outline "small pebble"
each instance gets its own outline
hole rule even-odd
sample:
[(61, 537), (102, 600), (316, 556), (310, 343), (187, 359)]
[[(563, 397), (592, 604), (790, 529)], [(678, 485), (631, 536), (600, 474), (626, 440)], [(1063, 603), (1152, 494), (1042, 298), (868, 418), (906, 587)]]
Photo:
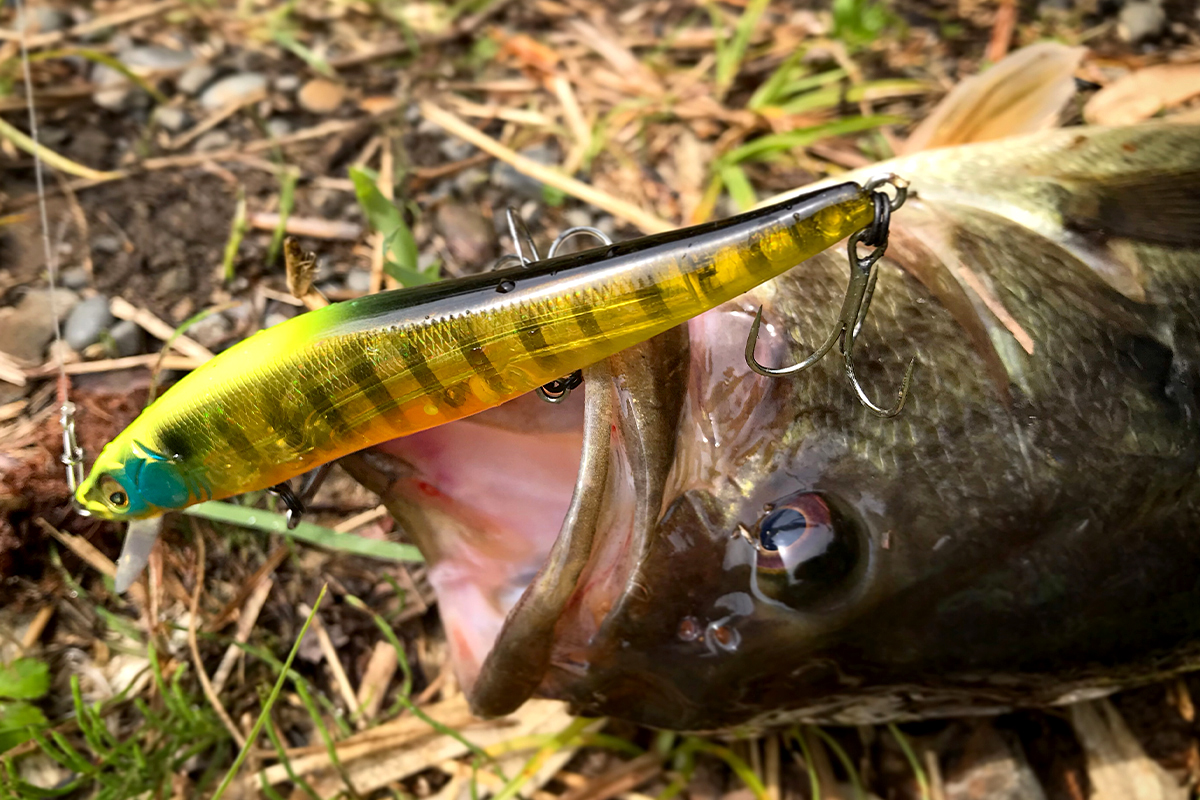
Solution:
[(267, 315), (264, 321), (264, 327), (269, 328), (287, 321), (290, 317), (282, 313), (276, 311)]
[(222, 79), (207, 88), (200, 97), (199, 101), (202, 107), (210, 111), (214, 111), (236, 102), (241, 102), (254, 95), (266, 90), (268, 82), (266, 76), (255, 72), (246, 72), (232, 75)]
[(581, 208), (568, 209), (564, 214), (564, 217), (567, 227), (583, 227), (592, 226), (592, 214), (585, 209)]
[(439, 150), (444, 157), (451, 161), (461, 161), (473, 155), (476, 151), (475, 146), (456, 137), (451, 137), (447, 136), (441, 140), (438, 146)]
[(1166, 30), (1167, 18), (1160, 2), (1127, 2), (1118, 16), (1118, 34), (1127, 42), (1136, 43), (1146, 39), (1158, 38)]
[(487, 268), (496, 257), (497, 240), (492, 222), (485, 218), (477, 204), (451, 201), (440, 205), (437, 209), (434, 220), (435, 227), (445, 239), (450, 256), (465, 272), (477, 272)]
[(288, 120), (281, 117), (273, 117), (266, 122), (266, 129), (271, 136), (277, 138), (284, 136), (292, 132), (292, 125)]
[(76, 351), (80, 351), (99, 340), (102, 333), (115, 321), (109, 309), (109, 299), (103, 295), (96, 295), (75, 305), (66, 320), (63, 333), (65, 341)]
[(299, 91), (297, 95), (297, 100), (301, 107), (312, 114), (330, 114), (338, 109), (345, 98), (345, 88), (341, 85), (325, 79), (314, 79), (307, 82)]
[[(125, 110), (135, 99), (143, 104), (149, 97), (129, 81), (127, 77), (119, 71), (103, 64), (97, 64), (93, 69), (91, 79), (99, 88), (93, 94), (93, 100), (98, 105), (112, 111)], [(163, 70), (182, 69), (195, 60), (194, 54), (187, 50), (176, 50), (155, 46), (131, 46), (120, 51), (116, 57), (122, 64), (136, 73), (141, 74)]]
[(345, 285), (347, 290), (358, 293), (364, 294), (370, 291), (371, 281), (371, 274), (369, 270), (361, 269), (352, 269), (345, 277)]
[(135, 323), (129, 320), (122, 320), (112, 327), (109, 332), (117, 357), (126, 357), (141, 354), (145, 348), (145, 335), (143, 329)]
[(190, 96), (194, 96), (200, 93), (213, 79), (218, 72), (213, 66), (206, 64), (196, 64), (183, 72), (177, 80), (176, 85), (179, 91)]
[(226, 148), (232, 143), (232, 139), (230, 135), (224, 131), (218, 130), (212, 130), (199, 137), (193, 145), (193, 149), (198, 152), (219, 150)]
[(169, 296), (183, 294), (190, 290), (192, 286), (191, 275), (188, 266), (180, 265), (165, 272), (159, 279), (157, 290), (158, 296)]
[(59, 271), (58, 282), (60, 286), (73, 290), (79, 290), (85, 288), (89, 282), (89, 278), (86, 270), (81, 266), (72, 266)]
[(296, 91), (301, 85), (301, 79), (298, 75), (292, 74), (286, 74), (276, 78), (274, 82), (275, 89), (279, 92), (284, 93), (291, 93)]
[(196, 322), (186, 330), (186, 335), (210, 350), (219, 350), (221, 346), (233, 333), (233, 326), (230, 320), (222, 314), (212, 314)]
[(181, 108), (169, 107), (159, 107), (155, 113), (155, 118), (160, 125), (165, 129), (173, 133), (177, 133), (188, 125), (189, 119), (185, 110)]
[(488, 173), (486, 169), (479, 166), (475, 166), (461, 171), (453, 180), (453, 184), (456, 191), (463, 196), (471, 196), (476, 188), (488, 182)]
[(92, 246), (95, 251), (106, 254), (114, 254), (120, 252), (122, 248), (122, 241), (118, 236), (107, 234), (101, 234), (94, 237), (92, 241)]
[[(540, 181), (530, 178), (519, 172), (507, 163), (496, 161), (492, 170), (492, 178), (495, 185), (504, 190), (541, 202), (543, 198), (543, 185)], [(522, 150), (521, 154), (540, 164), (551, 165), (558, 163), (558, 154), (556, 148), (543, 144)]]
[[(37, 290), (27, 293), (17, 307), (0, 309), (0, 350), (18, 359), (31, 363), (41, 363), (46, 347), (54, 337), (54, 316), (51, 312), (51, 301), (49, 290)], [(60, 319), (64, 319), (78, 301), (77, 295), (68, 289), (60, 288), (55, 293), (55, 308)]]
[(60, 361), (64, 364), (74, 363), (81, 360), (78, 352), (74, 349), (65, 341), (52, 341), (47, 348), (46, 355), (47, 360), (56, 363)]
[(68, 24), (68, 17), (58, 10), (43, 6), (36, 6), (26, 10), (26, 14), (17, 21), (14, 30), (20, 31), (23, 26), (30, 33), (48, 33), (60, 30)]

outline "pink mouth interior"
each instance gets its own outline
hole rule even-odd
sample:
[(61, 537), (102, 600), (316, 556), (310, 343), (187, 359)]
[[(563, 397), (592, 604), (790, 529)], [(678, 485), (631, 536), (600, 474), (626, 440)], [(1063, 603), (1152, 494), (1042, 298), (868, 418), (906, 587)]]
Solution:
[(497, 411), (393, 441), (383, 447), (416, 467), (417, 476), (407, 489), (434, 525), (437, 556), (432, 558), (429, 573), (460, 679), (468, 687), (474, 680), (505, 619), (547, 557), (569, 506), (578, 471), (582, 440), (582, 392), (575, 392), (563, 405), (550, 405), (533, 396), (522, 397)]

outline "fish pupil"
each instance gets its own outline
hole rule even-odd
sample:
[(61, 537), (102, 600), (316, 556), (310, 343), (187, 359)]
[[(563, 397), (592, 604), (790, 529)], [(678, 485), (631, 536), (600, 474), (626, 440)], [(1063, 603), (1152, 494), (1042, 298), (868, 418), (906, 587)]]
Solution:
[(776, 551), (787, 548), (803, 536), (807, 527), (807, 521), (803, 514), (795, 509), (785, 508), (772, 513), (762, 523), (760, 535), (760, 545), (767, 550)]

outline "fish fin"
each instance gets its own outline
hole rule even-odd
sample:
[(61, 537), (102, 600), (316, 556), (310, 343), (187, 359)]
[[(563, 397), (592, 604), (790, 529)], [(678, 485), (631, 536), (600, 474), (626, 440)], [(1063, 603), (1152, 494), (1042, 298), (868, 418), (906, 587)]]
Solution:
[(904, 154), (942, 147), (988, 141), (1032, 133), (1058, 126), (1062, 109), (1076, 94), (1075, 72), (1087, 49), (1050, 42), (1044, 42), (1017, 50), (984, 72), (960, 82), (913, 132), (902, 148)]
[(1064, 229), (1106, 238), (1121, 238), (1148, 243), (1179, 247), (1200, 247), (1200, 170), (1153, 173), (1081, 182), (1080, 188), (1068, 195), (1062, 211)]

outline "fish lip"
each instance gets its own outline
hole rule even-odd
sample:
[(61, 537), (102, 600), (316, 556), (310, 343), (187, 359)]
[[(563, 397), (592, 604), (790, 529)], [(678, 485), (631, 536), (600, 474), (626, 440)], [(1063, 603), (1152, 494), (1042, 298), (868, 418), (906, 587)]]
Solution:
[[(629, 551), (621, 560), (616, 578), (624, 583), (635, 575), (657, 525), (668, 473), (674, 460), (675, 437), (686, 394), (689, 341), (686, 324), (584, 370), (586, 399), (583, 449), (571, 505), (548, 558), (516, 605), (510, 610), (467, 695), (474, 714), (494, 717), (514, 711), (544, 684), (559, 643), (556, 627), (571, 606), (581, 603), (588, 590), (588, 574), (596, 569), (611, 536), (630, 530)], [(631, 530), (613, 524), (610, 505), (614, 494), (631, 489), (635, 500)], [(619, 454), (629, 474), (617, 474), (611, 463)], [(618, 591), (617, 605), (630, 588), (622, 585)]]

